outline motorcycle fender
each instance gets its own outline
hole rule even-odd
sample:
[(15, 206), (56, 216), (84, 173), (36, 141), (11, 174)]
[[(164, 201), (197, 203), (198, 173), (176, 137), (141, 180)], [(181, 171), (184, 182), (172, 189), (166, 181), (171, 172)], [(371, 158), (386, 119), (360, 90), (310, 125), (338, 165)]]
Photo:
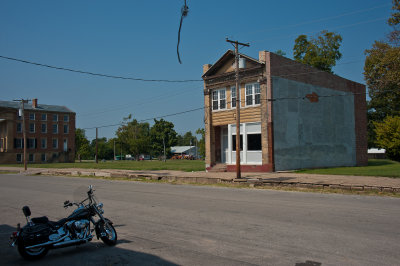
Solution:
[[(100, 228), (100, 224), (103, 223), (103, 220), (99, 220), (95, 225), (95, 230), (97, 239), (99, 239), (101, 236)], [(112, 224), (114, 223), (110, 220), (106, 218), (103, 219), (110, 224)]]

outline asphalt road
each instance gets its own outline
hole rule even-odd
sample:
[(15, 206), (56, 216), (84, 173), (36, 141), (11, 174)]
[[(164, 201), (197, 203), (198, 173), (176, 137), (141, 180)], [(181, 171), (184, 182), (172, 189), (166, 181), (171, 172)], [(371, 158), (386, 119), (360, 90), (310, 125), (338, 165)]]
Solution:
[[(202, 186), (176, 185), (104, 180), (99, 179), (64, 177), (28, 176), (0, 174), (0, 264), (5, 265), (193, 265), (390, 265), (400, 265), (400, 199), (378, 197), (292, 192), (252, 189), (239, 189)], [(81, 246), (52, 250), (40, 262), (28, 263), (22, 260), (15, 248), (8, 247), (8, 236), (18, 222), (25, 223), (21, 209), (23, 205), (30, 205), (32, 217), (46, 215), (53, 220), (63, 218), (71, 212), (62, 207), (64, 201), (82, 198), (88, 184), (95, 185), (95, 194), (104, 205), (105, 215), (113, 221), (118, 233), (119, 243), (114, 247), (108, 247), (96, 240)]]

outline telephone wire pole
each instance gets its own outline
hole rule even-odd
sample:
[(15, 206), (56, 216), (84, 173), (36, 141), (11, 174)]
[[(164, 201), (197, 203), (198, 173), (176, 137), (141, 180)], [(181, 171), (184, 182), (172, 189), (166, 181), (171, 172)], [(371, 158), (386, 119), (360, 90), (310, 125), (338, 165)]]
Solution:
[(236, 89), (236, 176), (237, 178), (241, 178), (240, 160), (240, 103), (240, 88), (239, 69), (239, 57), (238, 46), (240, 45), (248, 47), (250, 46), (249, 43), (245, 44), (246, 43), (241, 43), (237, 41), (233, 41), (226, 38), (226, 42), (228, 42), (235, 45), (235, 57)]

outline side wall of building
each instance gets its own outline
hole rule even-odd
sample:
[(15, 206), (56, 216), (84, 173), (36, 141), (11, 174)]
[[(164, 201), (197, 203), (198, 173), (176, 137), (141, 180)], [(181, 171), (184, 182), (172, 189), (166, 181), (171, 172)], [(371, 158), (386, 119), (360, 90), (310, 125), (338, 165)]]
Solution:
[[(277, 77), (272, 77), (273, 88), (273, 92), (275, 100), (273, 105), (275, 166), (275, 170), (286, 170), (306, 168), (344, 166), (352, 166), (356, 165), (356, 144), (355, 127), (354, 104), (354, 96), (350, 94), (343, 96), (343, 92)], [(311, 101), (307, 98), (302, 98), (307, 95), (313, 95), (313, 93), (320, 96), (331, 96), (329, 97), (319, 97), (317, 101)]]

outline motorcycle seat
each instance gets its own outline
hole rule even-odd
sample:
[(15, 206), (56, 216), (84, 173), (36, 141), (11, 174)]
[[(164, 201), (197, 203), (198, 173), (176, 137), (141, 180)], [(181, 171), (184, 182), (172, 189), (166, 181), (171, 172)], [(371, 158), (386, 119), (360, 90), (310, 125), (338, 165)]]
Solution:
[(48, 223), (52, 226), (57, 228), (60, 227), (65, 224), (65, 223), (68, 219), (66, 218), (64, 218), (58, 221), (49, 221)]
[(47, 216), (43, 216), (41, 217), (36, 217), (31, 219), (31, 221), (35, 224), (45, 224), (49, 222), (49, 220)]

